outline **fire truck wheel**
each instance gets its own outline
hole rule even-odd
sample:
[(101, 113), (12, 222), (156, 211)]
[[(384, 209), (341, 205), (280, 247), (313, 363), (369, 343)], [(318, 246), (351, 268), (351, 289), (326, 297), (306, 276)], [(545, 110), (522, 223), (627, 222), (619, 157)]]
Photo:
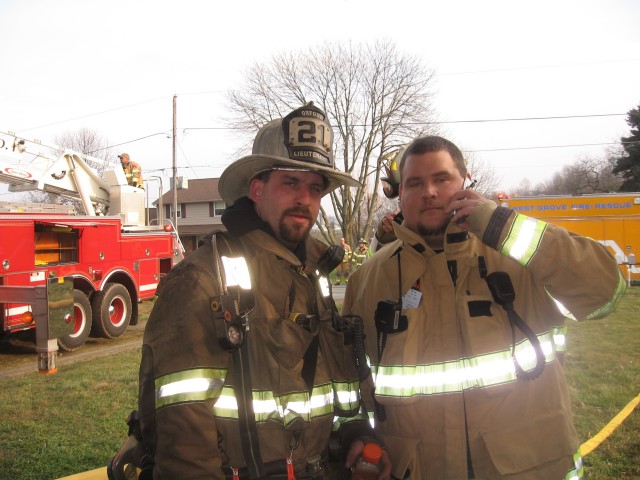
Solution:
[(72, 351), (84, 345), (91, 331), (92, 319), (92, 309), (88, 297), (80, 290), (74, 289), (74, 333), (58, 338), (58, 345), (61, 350), (68, 351)]
[(93, 315), (93, 320), (92, 335), (107, 338), (117, 338), (124, 334), (128, 327), (131, 319), (132, 311), (132, 302), (128, 291), (123, 285), (114, 283), (107, 283), (102, 291), (96, 293), (92, 301)]

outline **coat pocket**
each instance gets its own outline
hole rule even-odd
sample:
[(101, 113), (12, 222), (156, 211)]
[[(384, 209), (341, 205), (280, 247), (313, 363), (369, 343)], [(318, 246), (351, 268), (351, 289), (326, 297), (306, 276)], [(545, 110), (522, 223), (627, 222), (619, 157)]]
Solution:
[(498, 350), (510, 350), (511, 344), (511, 334), (508, 317), (499, 305), (495, 304), (490, 297), (481, 295), (469, 295), (464, 297), (465, 303), (464, 331), (467, 348), (471, 356), (477, 356)]
[(355, 359), (353, 352), (353, 344), (345, 344), (345, 339), (343, 334), (334, 330), (327, 322), (322, 322), (319, 335), (321, 351), (326, 363), (329, 376), (333, 380), (352, 380), (358, 378)]
[[(574, 428), (569, 418), (562, 411), (552, 414), (544, 415), (519, 421), (509, 426), (494, 430), (486, 431), (481, 434), (492, 462), (496, 469), (503, 475), (511, 475), (525, 472), (540, 466), (550, 466), (554, 463), (564, 463), (563, 459), (571, 458), (578, 447)], [(566, 474), (567, 468), (559, 465), (558, 469)]]

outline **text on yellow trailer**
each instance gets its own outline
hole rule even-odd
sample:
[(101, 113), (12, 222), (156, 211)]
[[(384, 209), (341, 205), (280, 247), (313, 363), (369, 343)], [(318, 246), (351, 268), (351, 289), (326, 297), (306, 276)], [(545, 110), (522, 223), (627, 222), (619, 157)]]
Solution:
[(596, 194), (572, 196), (568, 195), (550, 196), (526, 196), (509, 198), (499, 195), (499, 203), (520, 213), (564, 228), (571, 232), (594, 239), (607, 247), (615, 257), (624, 276), (630, 284), (640, 284), (640, 269), (636, 263), (636, 256), (640, 250), (640, 192)]

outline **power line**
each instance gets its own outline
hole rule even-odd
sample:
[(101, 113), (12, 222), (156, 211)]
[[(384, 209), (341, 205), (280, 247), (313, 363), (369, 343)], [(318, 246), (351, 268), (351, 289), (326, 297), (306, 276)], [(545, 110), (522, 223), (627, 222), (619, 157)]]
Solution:
[[(576, 144), (554, 145), (538, 146), (516, 147), (473, 150), (461, 149), (466, 153), (490, 152), (503, 151), (526, 150), (546, 149), (557, 148), (583, 147), (590, 146), (601, 146), (622, 144), (625, 145), (640, 144), (640, 141), (633, 141), (631, 142), (618, 142), (596, 143)], [(210, 164), (206, 165), (190, 165), (185, 167), (179, 166), (176, 168), (181, 169), (212, 168), (221, 168), (221, 166), (216, 166)], [(149, 172), (155, 172), (169, 170), (173, 167), (165, 167), (151, 170)]]
[(112, 145), (109, 145), (106, 147), (89, 152), (90, 156), (98, 152), (112, 148), (132, 143), (148, 138), (159, 135), (167, 135), (167, 138), (171, 138), (169, 132), (159, 132), (152, 134), (148, 135), (131, 140)]
[(471, 71), (451, 72), (439, 73), (438, 76), (448, 76), (473, 74), (496, 73), (514, 71), (524, 71), (541, 69), (558, 68), (603, 64), (620, 63), (626, 63), (640, 61), (640, 58), (632, 58), (630, 59), (605, 60), (586, 62), (573, 62), (560, 64), (540, 65), (506, 68), (501, 68), (481, 70)]
[(76, 117), (66, 119), (38, 126), (21, 129), (21, 131), (28, 131), (60, 124), (72, 121), (112, 112), (129, 108), (140, 105), (157, 101), (167, 97), (159, 97), (157, 98), (143, 101), (133, 104), (117, 107)]
[(436, 122), (412, 123), (415, 125), (440, 124), (470, 123), (500, 122), (523, 121), (550, 120), (562, 119), (583, 118), (608, 117), (613, 116), (624, 116), (628, 113), (612, 113), (608, 114), (599, 114), (577, 115), (554, 116), (536, 117), (505, 118), (491, 119), (458, 120)]
[(193, 168), (190, 164), (189, 160), (182, 146), (181, 142), (177, 142), (178, 147), (180, 150), (188, 166), (196, 177), (197, 178), (198, 176), (194, 169)]
[[(605, 113), (603, 114), (566, 115), (558, 116), (522, 117), (516, 117), (489, 119), (454, 120), (448, 121), (420, 122), (409, 122), (405, 125), (421, 125), (444, 124), (479, 123), (530, 121), (552, 120), (582, 118), (596, 118), (603, 117), (624, 116), (628, 113)], [(583, 144), (561, 145), (526, 147), (517, 147), (500, 149), (474, 150), (478, 152), (487, 151), (514, 150), (539, 149), (542, 148), (557, 148), (581, 146), (609, 145), (613, 143), (598, 143), (594, 144)], [(120, 146), (135, 142), (158, 135), (169, 135), (169, 132), (159, 132), (105, 147), (88, 153), (92, 154), (106, 149)], [(186, 127), (181, 129), (183, 133), (189, 130), (243, 130), (236, 127)], [(364, 127), (372, 126), (369, 124), (358, 124), (353, 126)]]
[[(163, 96), (127, 105), (112, 108), (88, 114), (70, 118), (38, 126), (22, 129), (19, 131), (28, 131), (51, 126), (57, 125), (68, 122), (82, 119), (126, 109), (153, 102), (173, 97), (171, 96)], [(220, 90), (213, 90), (211, 91), (187, 92), (175, 95), (186, 96), (201, 95), (217, 93), (223, 93), (226, 91)]]
[(577, 144), (552, 145), (542, 146), (514, 147), (490, 149), (464, 150), (469, 153), (486, 152), (504, 151), (523, 150), (546, 149), (555, 148), (581, 147), (590, 146), (598, 146), (613, 145), (622, 144), (627, 145), (636, 144), (640, 143), (640, 141), (634, 141), (632, 142), (619, 142), (599, 143)]
[[(552, 116), (530, 117), (514, 117), (490, 119), (453, 120), (449, 121), (412, 122), (405, 122), (404, 125), (422, 125), (445, 124), (468, 123), (481, 123), (502, 122), (525, 121), (554, 120), (563, 119), (586, 118), (592, 118), (618, 116), (624, 116), (628, 113), (606, 113), (604, 114), (594, 114), (574, 115)], [(182, 131), (191, 130), (242, 130), (234, 127), (186, 127), (182, 129)], [(373, 124), (353, 124), (353, 126), (360, 127), (371, 127)]]

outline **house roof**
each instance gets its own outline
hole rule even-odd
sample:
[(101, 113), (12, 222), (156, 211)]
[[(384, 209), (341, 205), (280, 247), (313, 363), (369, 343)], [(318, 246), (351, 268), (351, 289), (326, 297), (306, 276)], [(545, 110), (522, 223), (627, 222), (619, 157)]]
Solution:
[[(207, 178), (203, 179), (189, 179), (187, 189), (177, 189), (177, 203), (195, 203), (215, 201), (220, 201), (222, 199), (218, 191), (218, 178)], [(165, 205), (173, 202), (173, 189), (162, 195), (162, 200)], [(154, 205), (158, 205), (158, 200), (154, 201)]]

